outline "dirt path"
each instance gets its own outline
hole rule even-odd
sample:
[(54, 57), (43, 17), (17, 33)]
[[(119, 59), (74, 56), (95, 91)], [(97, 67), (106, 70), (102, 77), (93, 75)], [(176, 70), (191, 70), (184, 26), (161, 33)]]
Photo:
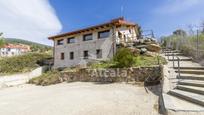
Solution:
[(149, 87), (146, 91), (144, 87), (132, 85), (122, 84), (105, 84), (85, 83), (78, 82), (74, 83), (64, 83), (56, 85), (44, 87), (38, 86), (29, 85), (25, 85), (17, 87), (8, 88), (0, 90), (0, 115), (140, 115), (159, 115), (157, 110), (158, 106), (158, 96), (153, 92), (148, 90), (149, 89), (157, 90), (158, 86), (153, 87)]

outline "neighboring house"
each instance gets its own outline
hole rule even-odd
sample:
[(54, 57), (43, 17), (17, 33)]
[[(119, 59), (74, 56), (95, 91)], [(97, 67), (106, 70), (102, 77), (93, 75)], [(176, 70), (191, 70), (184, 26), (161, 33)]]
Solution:
[(19, 55), (24, 54), (31, 51), (30, 46), (22, 44), (8, 44), (4, 45), (4, 46), (0, 48), (0, 57), (8, 57), (15, 56)]
[(118, 45), (122, 43), (132, 43), (138, 39), (137, 34), (138, 36), (138, 25), (127, 21), (122, 18), (118, 18), (106, 23), (86, 28), (54, 36), (48, 38), (54, 41), (54, 68), (65, 67), (71, 67), (79, 65), (85, 62), (89, 62), (95, 60), (107, 60), (113, 57), (116, 52), (117, 48)]

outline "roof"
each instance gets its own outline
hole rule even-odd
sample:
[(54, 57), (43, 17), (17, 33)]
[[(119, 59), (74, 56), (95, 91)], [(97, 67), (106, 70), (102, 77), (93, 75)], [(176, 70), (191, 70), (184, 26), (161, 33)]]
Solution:
[(77, 34), (83, 32), (99, 28), (101, 28), (112, 25), (120, 26), (120, 25), (135, 26), (136, 26), (136, 24), (131, 22), (126, 21), (123, 17), (119, 17), (121, 18), (114, 19), (108, 22), (101, 24), (89, 27), (86, 28), (73, 31), (61, 34), (49, 37), (47, 38), (52, 40), (53, 40), (53, 39), (66, 36), (71, 35)]
[(8, 48), (15, 49), (19, 49), (30, 50), (30, 46), (22, 44), (7, 44), (2, 47), (4, 48)]

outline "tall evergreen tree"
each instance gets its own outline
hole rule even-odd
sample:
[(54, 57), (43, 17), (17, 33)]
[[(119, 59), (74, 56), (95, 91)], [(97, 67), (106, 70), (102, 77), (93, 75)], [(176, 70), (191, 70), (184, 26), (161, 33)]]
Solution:
[(0, 33), (0, 46), (1, 48), (4, 44), (5, 43), (3, 37), (2, 38), (3, 33)]

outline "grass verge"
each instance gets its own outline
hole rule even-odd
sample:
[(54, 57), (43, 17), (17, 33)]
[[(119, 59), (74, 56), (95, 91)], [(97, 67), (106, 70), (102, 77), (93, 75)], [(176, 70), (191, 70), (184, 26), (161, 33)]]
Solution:
[[(157, 65), (161, 64), (165, 64), (168, 62), (165, 60), (166, 59), (160, 56), (151, 57), (147, 56), (136, 56), (138, 57), (134, 57), (134, 63), (132, 67), (145, 67)], [(94, 69), (95, 68), (118, 68), (117, 64), (118, 63), (112, 60), (109, 61), (103, 61), (98, 63), (94, 63), (90, 65), (90, 68)]]

